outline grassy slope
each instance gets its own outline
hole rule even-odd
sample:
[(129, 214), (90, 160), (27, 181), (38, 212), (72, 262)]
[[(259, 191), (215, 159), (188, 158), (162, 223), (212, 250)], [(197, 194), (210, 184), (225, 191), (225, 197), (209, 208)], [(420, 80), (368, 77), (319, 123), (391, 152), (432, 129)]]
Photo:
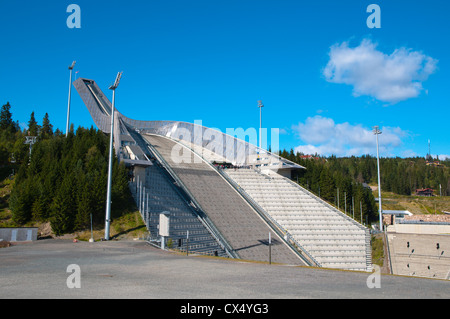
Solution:
[[(398, 195), (390, 192), (382, 192), (382, 205), (384, 210), (407, 210), (414, 214), (443, 214), (443, 210), (444, 211), (450, 212), (450, 196), (435, 196), (431, 197)], [(378, 197), (378, 193), (374, 194), (375, 197)]]
[(13, 227), (17, 226), (16, 224), (12, 222), (11, 218), (12, 218), (11, 212), (8, 207), (8, 201), (14, 182), (8, 178), (7, 178), (0, 182), (0, 227)]

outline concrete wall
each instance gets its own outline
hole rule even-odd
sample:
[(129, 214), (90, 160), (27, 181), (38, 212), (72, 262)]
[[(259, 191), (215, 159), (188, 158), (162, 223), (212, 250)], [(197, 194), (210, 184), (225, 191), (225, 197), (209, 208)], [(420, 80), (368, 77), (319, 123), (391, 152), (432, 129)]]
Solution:
[(37, 236), (38, 228), (0, 228), (0, 240), (14, 242), (31, 241), (35, 241), (37, 240)]
[(387, 229), (388, 232), (404, 233), (417, 234), (450, 234), (450, 225), (443, 225), (423, 224), (396, 224), (392, 225), (389, 225)]
[(398, 275), (414, 276), (444, 279), (449, 279), (450, 271), (450, 235), (444, 235), (418, 234), (404, 233), (387, 233), (390, 257), (392, 268), (392, 273)]

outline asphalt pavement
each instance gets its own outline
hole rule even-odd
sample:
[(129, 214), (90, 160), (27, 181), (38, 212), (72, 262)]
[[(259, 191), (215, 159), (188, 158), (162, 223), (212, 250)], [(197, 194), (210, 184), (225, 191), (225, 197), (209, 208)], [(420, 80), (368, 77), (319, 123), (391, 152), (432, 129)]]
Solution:
[(0, 299), (55, 299), (87, 298), (92, 299), (181, 299), (185, 300), (208, 299), (260, 299), (297, 299), (301, 298), (338, 299), (396, 299), (400, 298), (425, 299), (450, 299), (450, 281), (335, 270), (251, 262), (208, 257), (190, 256), (160, 250), (141, 241), (77, 242), (63, 240), (47, 239), (0, 249)]

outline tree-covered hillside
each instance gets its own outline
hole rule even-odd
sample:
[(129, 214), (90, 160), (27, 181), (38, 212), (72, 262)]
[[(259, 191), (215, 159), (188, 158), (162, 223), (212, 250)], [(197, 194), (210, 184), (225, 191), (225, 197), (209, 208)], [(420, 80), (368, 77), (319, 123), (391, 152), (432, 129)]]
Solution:
[[(21, 225), (32, 222), (50, 222), (53, 232), (58, 235), (86, 229), (90, 226), (90, 215), (92, 214), (94, 224), (104, 223), (107, 177), (109, 139), (105, 134), (93, 128), (87, 129), (79, 127), (75, 133), (72, 127), (67, 137), (58, 130), (54, 131), (47, 113), (43, 119), (42, 126), (38, 125), (32, 112), (27, 130), (22, 131), (13, 121), (3, 121), (4, 116), (12, 119), (9, 102), (7, 107), (3, 106), (0, 118), (0, 153), (5, 165), (13, 163), (16, 173), (13, 187), (9, 200), (9, 204), (14, 222)], [(119, 164), (115, 158), (113, 169), (112, 202), (114, 202), (112, 216), (117, 216), (123, 208), (130, 204), (130, 193), (128, 187), (128, 172), (123, 164)], [(29, 151), (29, 145), (25, 144), (26, 135), (37, 136), (37, 142), (32, 146), (31, 157)], [(7, 122), (11, 124), (1, 125)]]
[[(364, 211), (368, 211), (369, 221), (377, 219), (377, 210), (374, 197), (367, 185), (377, 185), (377, 158), (366, 155), (359, 157), (335, 157), (305, 156), (304, 154), (283, 150), (279, 155), (308, 168), (294, 177), (303, 186), (318, 194), (324, 199), (337, 206), (339, 193), (339, 207), (344, 211), (346, 206), (348, 214), (354, 202), (355, 209), (355, 219), (358, 220), (361, 204)], [(382, 191), (391, 192), (401, 195), (413, 195), (416, 189), (425, 188), (433, 188), (436, 195), (450, 195), (450, 160), (440, 161), (438, 166), (437, 159), (431, 160), (418, 157), (414, 158), (380, 158), (381, 185)]]
[[(380, 158), (380, 166), (382, 190), (391, 192), (402, 195), (409, 195), (414, 194), (416, 189), (425, 188), (432, 188), (436, 191), (435, 195), (439, 195), (439, 190), (442, 189), (442, 195), (450, 196), (450, 158), (440, 162), (438, 158), (433, 159), (431, 158), (426, 159), (421, 157), (407, 158), (396, 158)], [(294, 154), (292, 149), (289, 153), (285, 150), (280, 153), (280, 155), (304, 166), (313, 168), (318, 165), (319, 167), (328, 169), (339, 179), (349, 177), (353, 182), (372, 184), (377, 184), (377, 158), (367, 155), (359, 157), (314, 157), (310, 158), (300, 153)]]

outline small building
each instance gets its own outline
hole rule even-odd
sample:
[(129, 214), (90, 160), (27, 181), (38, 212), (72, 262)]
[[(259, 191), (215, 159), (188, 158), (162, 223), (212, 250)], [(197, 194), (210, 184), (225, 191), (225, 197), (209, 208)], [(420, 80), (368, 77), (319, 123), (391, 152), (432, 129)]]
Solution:
[(426, 165), (429, 166), (439, 167), (443, 167), (444, 165), (439, 162), (441, 161), (426, 161)]
[(319, 160), (319, 157), (311, 155), (301, 155), (300, 158), (303, 159), (310, 159)]
[(416, 193), (417, 196), (433, 196), (433, 194), (434, 190), (430, 188), (425, 188), (423, 189), (416, 189), (415, 193)]
[(412, 216), (413, 214), (407, 210), (384, 210), (382, 211), (383, 217), (383, 221), (385, 225), (394, 225), (395, 223), (395, 219), (402, 219), (406, 216)]

